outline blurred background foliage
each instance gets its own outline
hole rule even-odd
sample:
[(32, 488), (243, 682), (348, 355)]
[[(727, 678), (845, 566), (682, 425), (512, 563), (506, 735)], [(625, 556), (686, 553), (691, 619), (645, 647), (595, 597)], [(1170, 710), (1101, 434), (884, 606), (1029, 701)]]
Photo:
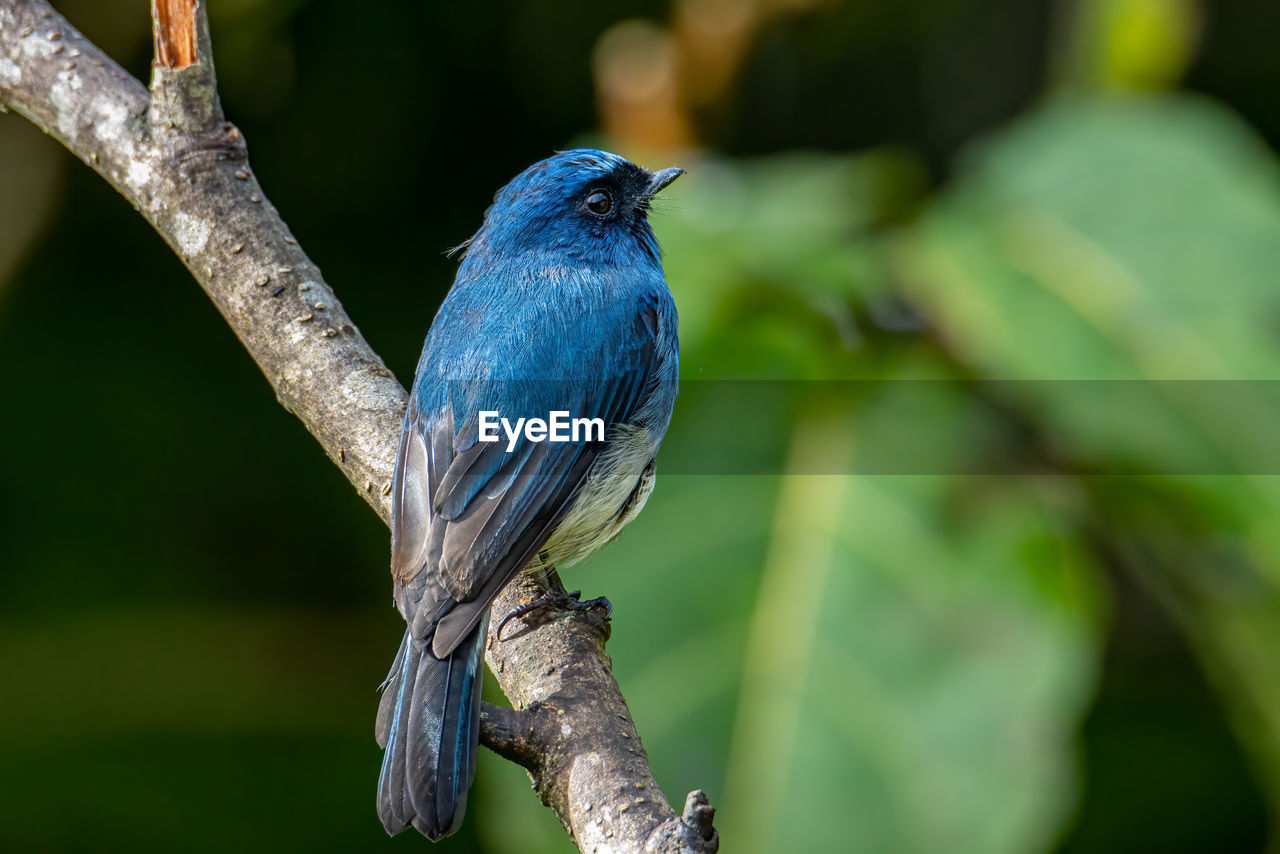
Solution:
[[(1274, 110), (1280, 6), (1249, 0), (825, 0), (381, 4), (375, 14), (332, 0), (210, 0), (225, 110), (245, 131), (259, 178), (374, 346), (405, 382), (455, 265), (441, 253), (473, 232), (494, 189), (548, 151), (585, 142), (690, 170), (653, 215), (681, 316), (683, 393), (648, 509), (614, 547), (569, 573), (574, 585), (615, 602), (614, 665), (667, 796), (707, 788), (727, 851), (1243, 852), (1280, 851), (1280, 497), (1270, 381), (1280, 379), (1280, 113)], [(16, 116), (0, 119), (0, 364), (6, 393), (0, 588), (0, 850), (406, 850), (427, 845), (411, 833), (387, 842), (373, 813), (375, 692), (399, 640), (386, 577), (386, 531), (273, 396), (210, 305), (157, 237), (94, 175)], [(438, 851), (572, 851), (520, 770), (485, 753), (465, 828)], [(149, 22), (142, 1), (61, 0), (58, 8), (137, 76), (149, 73)], [(811, 381), (799, 395), (700, 380)]]

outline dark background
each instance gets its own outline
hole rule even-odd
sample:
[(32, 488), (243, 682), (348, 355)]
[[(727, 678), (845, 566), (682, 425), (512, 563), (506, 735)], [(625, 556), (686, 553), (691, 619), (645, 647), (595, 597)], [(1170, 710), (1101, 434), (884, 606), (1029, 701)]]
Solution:
[[(691, 170), (653, 215), (682, 319), (682, 379), (870, 379), (852, 400), (810, 396), (792, 411), (763, 414), (756, 435), (793, 468), (832, 476), (668, 473), (627, 535), (565, 579), (615, 603), (614, 666), (669, 799), (703, 786), (717, 806), (725, 850), (1211, 852), (1275, 850), (1280, 799), (1280, 492), (1236, 451), (1267, 440), (1247, 402), (1225, 413), (1171, 398), (1167, 417), (1128, 422), (1066, 404), (1049, 381), (1280, 379), (1280, 201), (1278, 5), (1170, 0), (828, 2), (460, 3), (210, 0), (225, 113), (244, 131), (261, 184), (373, 346), (407, 385), (426, 329), (456, 267), (442, 252), (471, 235), (496, 188), (552, 150), (588, 143)], [(366, 850), (426, 847), (413, 833), (387, 841), (375, 817), (375, 695), (403, 629), (390, 604), (386, 530), (286, 411), (193, 281), (151, 229), (103, 181), (16, 115), (0, 116), (0, 480), (0, 850)], [(572, 850), (518, 768), (485, 754), (463, 830), (438, 850)], [(57, 8), (138, 77), (150, 73), (145, 2), (64, 0)], [(840, 477), (844, 460), (880, 446), (931, 460), (957, 445), (966, 462), (1020, 475), (963, 475), (939, 456), (937, 476)], [(948, 390), (923, 411), (895, 393), (909, 379), (940, 380)], [(1190, 446), (1222, 457), (1215, 476), (1171, 476)], [(670, 454), (698, 431), (697, 394), (677, 409)], [(1032, 380), (1011, 398), (989, 381)]]

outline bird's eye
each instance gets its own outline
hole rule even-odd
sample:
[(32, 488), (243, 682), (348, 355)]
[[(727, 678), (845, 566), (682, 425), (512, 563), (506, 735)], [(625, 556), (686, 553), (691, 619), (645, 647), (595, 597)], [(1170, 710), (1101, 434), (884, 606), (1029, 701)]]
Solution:
[(612, 208), (613, 204), (613, 200), (611, 195), (607, 190), (597, 189), (589, 193), (584, 202), (587, 209), (598, 216), (604, 216), (608, 214)]

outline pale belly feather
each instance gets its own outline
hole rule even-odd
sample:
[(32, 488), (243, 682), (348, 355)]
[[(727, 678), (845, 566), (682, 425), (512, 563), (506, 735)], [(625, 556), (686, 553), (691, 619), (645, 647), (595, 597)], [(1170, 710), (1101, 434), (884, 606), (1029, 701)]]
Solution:
[(653, 460), (657, 447), (648, 431), (642, 428), (623, 427), (611, 441), (609, 450), (596, 460), (574, 505), (539, 552), (523, 567), (528, 572), (551, 566), (567, 566), (579, 561), (613, 540), (642, 509), (654, 485), (655, 471)]

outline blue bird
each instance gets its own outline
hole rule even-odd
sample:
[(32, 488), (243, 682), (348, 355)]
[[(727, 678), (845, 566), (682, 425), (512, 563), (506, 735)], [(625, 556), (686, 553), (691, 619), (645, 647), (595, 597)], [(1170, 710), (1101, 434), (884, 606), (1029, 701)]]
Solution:
[[(684, 171), (675, 167), (652, 173), (608, 151), (581, 149), (559, 153), (528, 168), (498, 193), (479, 230), (468, 242), (454, 283), (432, 324), (416, 371), (393, 479), (392, 564), (395, 603), (408, 627), (381, 696), (375, 734), (384, 754), (378, 789), (378, 813), (388, 833), (396, 834), (411, 824), (433, 841), (458, 830), (478, 752), (481, 664), (492, 600), (515, 573), (573, 564), (612, 540), (641, 510), (654, 484), (656, 453), (668, 427), (677, 391), (677, 316), (647, 215), (652, 198)], [(494, 419), (507, 419), (499, 432)]]

